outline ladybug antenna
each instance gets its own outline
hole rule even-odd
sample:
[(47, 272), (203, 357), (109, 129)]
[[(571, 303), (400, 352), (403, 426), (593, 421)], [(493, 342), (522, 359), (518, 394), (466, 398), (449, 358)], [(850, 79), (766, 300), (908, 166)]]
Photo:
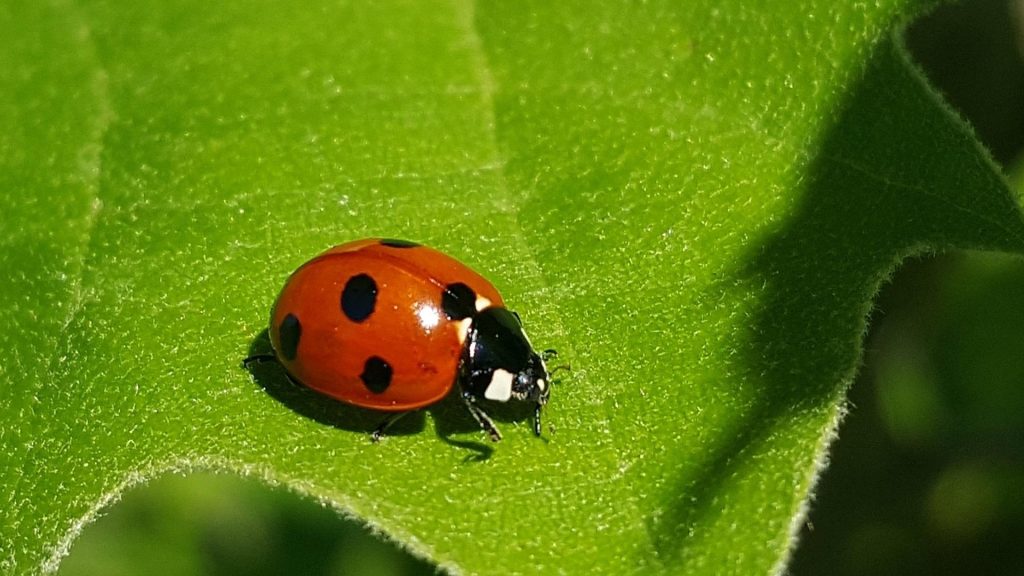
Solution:
[(572, 371), (571, 365), (567, 364), (563, 364), (552, 367), (549, 371), (549, 375), (553, 376), (557, 372), (563, 370), (568, 371)]
[[(557, 358), (558, 354), (557, 350), (553, 349), (546, 349), (541, 352), (540, 356), (543, 362), (547, 362), (552, 359)], [(571, 366), (568, 364), (562, 364), (553, 367), (548, 370), (549, 376), (553, 376), (557, 372), (562, 370), (571, 371)]]

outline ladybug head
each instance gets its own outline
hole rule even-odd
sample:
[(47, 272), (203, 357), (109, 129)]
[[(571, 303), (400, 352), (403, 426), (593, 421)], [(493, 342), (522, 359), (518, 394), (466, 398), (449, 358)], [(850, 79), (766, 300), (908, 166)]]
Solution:
[(540, 355), (533, 349), (523, 330), (517, 315), (503, 307), (488, 307), (475, 315), (472, 322), (463, 359), (460, 381), (465, 394), (494, 401), (505, 402), (511, 400), (535, 402), (534, 432), (540, 436), (541, 426), (540, 412), (550, 397), (550, 375), (544, 361), (553, 354), (549, 350)]

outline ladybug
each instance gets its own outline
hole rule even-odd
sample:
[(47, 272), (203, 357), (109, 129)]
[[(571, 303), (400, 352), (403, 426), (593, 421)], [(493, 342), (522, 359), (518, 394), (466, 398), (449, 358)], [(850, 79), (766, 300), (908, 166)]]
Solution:
[(300, 266), (289, 278), (272, 308), (269, 335), (274, 354), (252, 356), (245, 361), (277, 360), (292, 381), (348, 404), (391, 413), (373, 432), (372, 439), (378, 441), (390, 425), (409, 412), (437, 403), (455, 387), (472, 416), (496, 443), (502, 434), (480, 405), (480, 400), (534, 402), (533, 432), (541, 435), (541, 410), (548, 401), (551, 381), (545, 362), (556, 354), (554, 350), (534, 351), (516, 313), (507, 309), (500, 294), (488, 280), (448, 255), (413, 242), (391, 239), (363, 239), (333, 247)]

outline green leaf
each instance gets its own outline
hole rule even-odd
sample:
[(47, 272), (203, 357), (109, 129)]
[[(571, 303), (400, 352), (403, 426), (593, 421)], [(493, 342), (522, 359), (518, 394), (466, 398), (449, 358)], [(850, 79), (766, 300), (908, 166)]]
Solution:
[[(298, 9), (268, 2), (208, 6), (188, 0), (143, 5), (113, 0), (74, 5), (57, 0), (40, 6), (0, 8), (3, 109), (0, 146), (5, 309), (0, 389), (0, 493), (6, 495), (0, 539), (0, 568), (16, 574), (54, 569), (79, 529), (127, 487), (169, 470), (227, 469), (291, 487), (361, 519), (441, 566), (468, 573), (674, 573), (765, 572), (783, 567), (857, 363), (871, 297), (899, 259), (918, 251), (969, 248), (1024, 253), (1024, 221), (1018, 205), (984, 151), (909, 66), (892, 33), (921, 6), (905, 2), (795, 2), (783, 9), (728, 2), (566, 3), (314, 3)], [(456, 403), (445, 402), (377, 446), (362, 432), (374, 418), (290, 388), (273, 366), (257, 369), (258, 384), (239, 365), (264, 327), (274, 295), (293, 268), (329, 245), (372, 235), (412, 238), (442, 248), (491, 278), (522, 317), (538, 345), (557, 348), (573, 368), (554, 391), (544, 442), (517, 413), (496, 411), (507, 439), (492, 449)]]

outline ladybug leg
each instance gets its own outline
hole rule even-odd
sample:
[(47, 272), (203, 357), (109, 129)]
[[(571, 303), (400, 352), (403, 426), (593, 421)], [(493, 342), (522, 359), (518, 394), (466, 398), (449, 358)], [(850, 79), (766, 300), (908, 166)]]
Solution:
[(382, 421), (380, 425), (371, 433), (371, 441), (375, 443), (379, 442), (384, 437), (387, 430), (389, 428), (403, 417), (411, 413), (413, 411), (408, 411), (404, 412), (399, 412), (391, 414)]
[[(268, 362), (280, 363), (278, 358), (273, 354), (257, 354), (243, 359), (242, 365), (244, 369), (249, 370), (254, 365), (261, 364)], [(291, 384), (299, 388), (305, 389), (306, 387), (298, 381), (289, 373), (285, 369), (285, 376)]]
[(501, 434), (494, 424), (490, 417), (476, 404), (475, 399), (470, 393), (463, 392), (462, 397), (467, 407), (470, 412), (480, 425), (483, 430), (487, 432), (493, 442), (499, 442), (502, 438)]
[(541, 416), (541, 412), (543, 404), (538, 402), (536, 405), (534, 415), (534, 430), (535, 436), (540, 437), (542, 432)]
[(256, 354), (248, 357), (243, 360), (242, 365), (246, 369), (255, 364), (260, 364), (266, 362), (278, 362), (277, 358), (274, 354), (268, 353), (264, 353), (262, 354)]

